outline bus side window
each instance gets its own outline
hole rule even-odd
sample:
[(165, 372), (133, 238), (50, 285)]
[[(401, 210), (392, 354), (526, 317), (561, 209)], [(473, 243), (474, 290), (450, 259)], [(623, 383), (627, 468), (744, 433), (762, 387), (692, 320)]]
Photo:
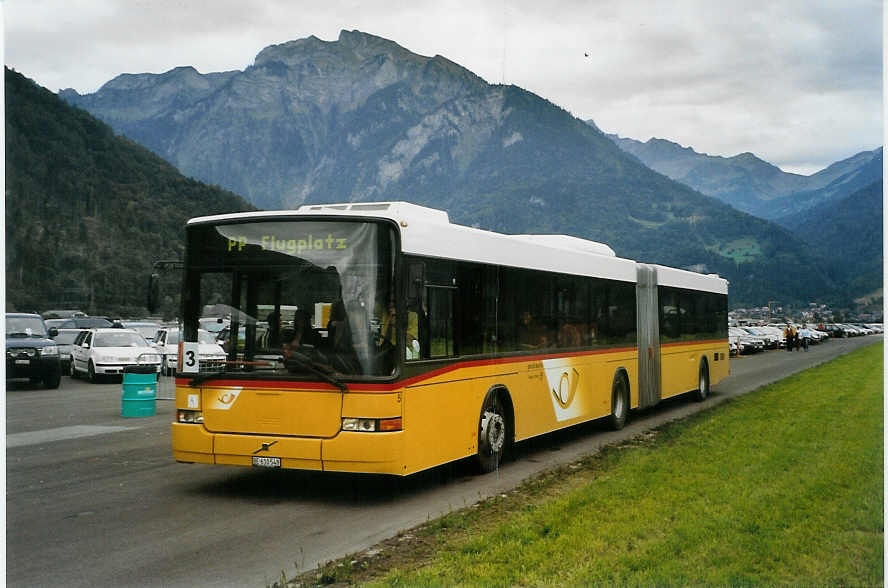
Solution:
[(408, 271), (407, 315), (405, 360), (417, 360), (429, 357), (428, 346), (427, 303), (425, 283), (425, 267), (423, 262), (411, 262)]
[(453, 299), (454, 290), (449, 288), (429, 287), (427, 291), (429, 304), (428, 308), (429, 316), (429, 344), (428, 355), (433, 358), (455, 356), (454, 346)]
[(419, 327), (419, 314), (416, 310), (410, 309), (407, 314), (406, 343), (406, 360), (414, 360), (422, 358), (421, 349)]

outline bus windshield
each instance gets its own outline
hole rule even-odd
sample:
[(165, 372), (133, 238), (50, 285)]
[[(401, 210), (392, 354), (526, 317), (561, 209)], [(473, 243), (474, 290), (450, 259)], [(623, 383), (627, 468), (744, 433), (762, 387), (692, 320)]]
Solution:
[(393, 375), (396, 355), (394, 278), (395, 234), (391, 227), (377, 222), (300, 220), (296, 219), (188, 227), (189, 256), (186, 267), (184, 321), (186, 340), (195, 340), (198, 325), (214, 322), (223, 326), (216, 337), (228, 356), (226, 372), (256, 372), (264, 376), (312, 376), (320, 372), (345, 377), (379, 377)]

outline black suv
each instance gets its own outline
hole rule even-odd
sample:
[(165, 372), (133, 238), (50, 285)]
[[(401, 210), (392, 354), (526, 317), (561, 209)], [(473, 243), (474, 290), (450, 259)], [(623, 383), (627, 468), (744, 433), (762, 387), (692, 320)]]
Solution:
[(41, 316), (36, 314), (16, 313), (6, 313), (6, 379), (27, 378), (32, 382), (42, 382), (46, 388), (54, 389), (59, 387), (61, 376), (61, 368), (58, 347), (54, 340), (47, 338), (57, 333), (55, 327), (48, 332)]

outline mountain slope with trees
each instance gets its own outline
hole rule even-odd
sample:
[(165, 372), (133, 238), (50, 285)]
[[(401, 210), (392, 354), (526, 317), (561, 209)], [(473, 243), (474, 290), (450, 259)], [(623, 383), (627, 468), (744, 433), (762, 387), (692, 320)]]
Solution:
[(255, 209), (237, 195), (182, 176), (174, 167), (145, 148), (115, 135), (111, 128), (79, 108), (72, 107), (21, 74), (5, 68), (6, 128), (6, 195), (5, 212), (6, 234), (6, 291), (7, 309), (34, 311), (71, 306), (85, 311), (127, 315), (144, 312), (147, 278), (155, 259), (181, 259), (184, 242), (184, 224), (188, 217)]
[(514, 86), (492, 85), (446, 58), (419, 56), (391, 41), (357, 31), (344, 31), (331, 43), (312, 37), (266, 47), (245, 71), (203, 75), (188, 67), (161, 74), (124, 74), (108, 82), (97, 93), (82, 96), (68, 89), (61, 96), (109, 123), (117, 131), (149, 147), (190, 175), (235, 190), (263, 209), (321, 202), (403, 200), (447, 210), (454, 222), (510, 233), (562, 233), (608, 243), (623, 257), (722, 274), (732, 281), (732, 304), (762, 304), (773, 299), (802, 302), (841, 295), (828, 269), (809, 256), (805, 244), (779, 227), (741, 212), (653, 171), (617, 147), (608, 137), (545, 99)]
[(837, 202), (827, 202), (809, 210), (803, 214), (792, 217), (792, 229), (794, 234), (805, 240), (815, 254), (823, 258), (837, 258), (845, 260), (837, 272), (837, 278), (848, 286), (851, 291), (866, 294), (882, 289), (883, 263), (883, 181), (877, 181)]

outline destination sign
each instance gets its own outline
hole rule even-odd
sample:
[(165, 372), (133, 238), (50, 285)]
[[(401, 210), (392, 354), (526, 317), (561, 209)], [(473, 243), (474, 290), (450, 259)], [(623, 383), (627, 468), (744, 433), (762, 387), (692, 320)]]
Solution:
[(293, 254), (301, 254), (307, 251), (336, 250), (344, 250), (348, 248), (348, 238), (336, 237), (329, 232), (326, 236), (320, 236), (309, 234), (303, 238), (280, 238), (276, 235), (261, 235), (257, 242), (253, 242), (247, 235), (238, 235), (227, 238), (227, 252), (242, 252), (247, 245), (259, 245), (262, 250)]

